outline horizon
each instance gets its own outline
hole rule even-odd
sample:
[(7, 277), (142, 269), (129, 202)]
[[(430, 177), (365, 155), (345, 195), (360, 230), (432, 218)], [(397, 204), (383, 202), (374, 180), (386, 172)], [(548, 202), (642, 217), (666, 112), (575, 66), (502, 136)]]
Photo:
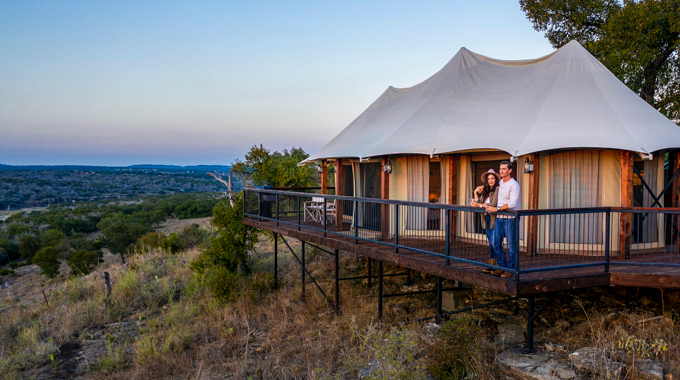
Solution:
[(486, 2), (438, 1), (424, 5), (401, 1), (395, 2), (324, 4), (302, 1), (287, 3), (249, 3), (206, 1), (201, 3), (151, 2), (82, 3), (74, 1), (0, 2), (0, 85), (0, 161), (9, 165), (69, 165), (126, 166), (141, 162), (185, 166), (203, 162), (223, 162), (230, 166), (237, 158), (242, 159), (251, 146), (262, 144), (273, 152), (299, 146), (312, 155), (362, 113), (387, 87), (412, 87), (439, 71), (462, 47), (492, 58), (511, 60), (537, 58), (555, 51), (541, 33), (535, 31), (516, 2), (495, 0)]

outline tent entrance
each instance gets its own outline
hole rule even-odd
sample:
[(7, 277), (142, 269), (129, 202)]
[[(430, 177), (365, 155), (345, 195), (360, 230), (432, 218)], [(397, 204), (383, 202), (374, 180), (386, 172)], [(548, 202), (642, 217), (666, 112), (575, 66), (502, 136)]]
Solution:
[[(380, 163), (361, 163), (355, 162), (353, 167), (355, 182), (354, 181), (355, 196), (366, 198), (381, 198), (381, 167)], [(362, 229), (377, 231), (381, 231), (381, 209), (380, 204), (374, 203), (358, 202), (356, 213), (357, 218), (356, 225)]]

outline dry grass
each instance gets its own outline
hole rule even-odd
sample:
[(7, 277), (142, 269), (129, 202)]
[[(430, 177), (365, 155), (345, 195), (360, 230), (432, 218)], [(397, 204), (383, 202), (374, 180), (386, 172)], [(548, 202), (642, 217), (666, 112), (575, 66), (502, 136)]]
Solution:
[[(377, 321), (376, 287), (369, 288), (361, 281), (341, 282), (341, 312), (338, 316), (308, 280), (305, 301), (301, 301), (300, 268), (291, 254), (280, 255), (280, 288), (262, 295), (244, 291), (233, 303), (225, 304), (216, 301), (187, 264), (198, 255), (195, 250), (174, 255), (166, 255), (159, 252), (133, 256), (125, 266), (113, 259), (86, 277), (50, 280), (44, 286), (52, 291), (49, 308), (39, 299), (6, 304), (0, 315), (0, 369), (6, 378), (18, 377), (39, 369), (49, 377), (64, 375), (64, 364), (51, 362), (50, 355), (56, 356), (59, 345), (75, 341), (83, 343), (85, 354), (78, 362), (87, 362), (78, 373), (90, 378), (295, 379), (356, 378), (359, 370), (373, 378), (424, 378), (427, 374), (428, 356), (440, 341), (437, 332), (412, 321), (433, 314), (434, 296), (394, 298), (386, 302), (382, 321)], [(594, 302), (584, 304), (579, 298), (564, 297), (565, 301), (551, 307), (537, 327), (538, 339), (565, 344), (570, 350), (589, 345), (614, 353), (620, 342), (632, 338), (647, 342), (662, 340), (667, 343), (667, 350), (654, 355), (676, 371), (680, 363), (680, 332), (675, 321), (677, 317), (650, 319), (650, 314), (605, 311)], [(484, 312), (477, 312), (470, 318), (481, 330), (469, 355), (468, 369), (476, 379), (490, 379), (502, 375), (502, 370), (492, 361), (498, 348), (490, 342), (496, 326), (485, 318)], [(310, 247), (307, 251), (308, 268), (327, 294), (332, 297), (333, 257)], [(273, 262), (271, 241), (263, 238), (252, 257), (252, 267), (259, 271), (271, 270)], [(365, 262), (344, 254), (341, 260), (342, 276), (361, 275), (365, 270)], [(105, 303), (103, 269), (110, 273), (114, 285), (111, 300)], [(385, 293), (399, 291), (403, 278), (395, 277), (387, 281)], [(559, 319), (568, 319), (572, 327), (565, 330), (550, 328)], [(476, 288), (473, 292), (478, 299), (499, 296)], [(418, 278), (422, 286), (435, 278)], [(386, 266), (388, 274), (403, 270)], [(643, 347), (633, 357), (646, 355)], [(75, 359), (63, 357), (63, 363)], [(299, 253), (299, 243), (292, 246)]]

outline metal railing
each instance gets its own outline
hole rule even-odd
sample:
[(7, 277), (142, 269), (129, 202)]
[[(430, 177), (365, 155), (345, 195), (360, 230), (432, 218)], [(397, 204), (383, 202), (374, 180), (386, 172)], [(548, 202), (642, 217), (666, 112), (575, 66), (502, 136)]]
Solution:
[[(598, 271), (609, 272), (611, 265), (680, 265), (680, 254), (678, 248), (680, 209), (644, 208), (617, 208), (609, 207), (539, 210), (523, 210), (495, 213), (495, 236), (487, 237), (484, 225), (493, 220), (482, 208), (466, 206), (317, 194), (265, 189), (244, 189), (244, 213), (246, 217), (268, 220), (300, 230), (320, 231), (325, 236), (332, 235), (347, 238), (357, 244), (377, 244), (392, 248), (395, 253), (421, 254), (451, 266), (452, 261), (464, 265), (481, 266), (510, 273), (518, 282), (521, 274), (580, 268), (594, 268)], [(504, 244), (497, 244), (499, 225), (504, 227)], [(510, 256), (508, 241), (514, 242), (515, 254)], [(490, 258), (507, 258), (505, 262), (489, 263)], [(503, 248), (504, 255), (495, 252)]]

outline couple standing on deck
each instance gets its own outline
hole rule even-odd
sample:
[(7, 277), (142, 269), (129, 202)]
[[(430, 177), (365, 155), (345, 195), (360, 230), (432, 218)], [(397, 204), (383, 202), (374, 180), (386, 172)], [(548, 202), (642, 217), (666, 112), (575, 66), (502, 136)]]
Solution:
[[(482, 219), (482, 223), (489, 241), (489, 251), (490, 255), (489, 264), (513, 270), (517, 253), (516, 243), (514, 238), (518, 220), (512, 215), (495, 215), (498, 211), (516, 210), (519, 202), (520, 188), (516, 180), (511, 177), (513, 166), (510, 161), (501, 161), (498, 174), (491, 168), (481, 176), (484, 185), (474, 189), (474, 199), (470, 205), (485, 208), (486, 212)], [(495, 270), (488, 268), (483, 271), (504, 278), (514, 277), (512, 273), (501, 270)], [(507, 260), (503, 247), (503, 238), (507, 239), (508, 255)]]

